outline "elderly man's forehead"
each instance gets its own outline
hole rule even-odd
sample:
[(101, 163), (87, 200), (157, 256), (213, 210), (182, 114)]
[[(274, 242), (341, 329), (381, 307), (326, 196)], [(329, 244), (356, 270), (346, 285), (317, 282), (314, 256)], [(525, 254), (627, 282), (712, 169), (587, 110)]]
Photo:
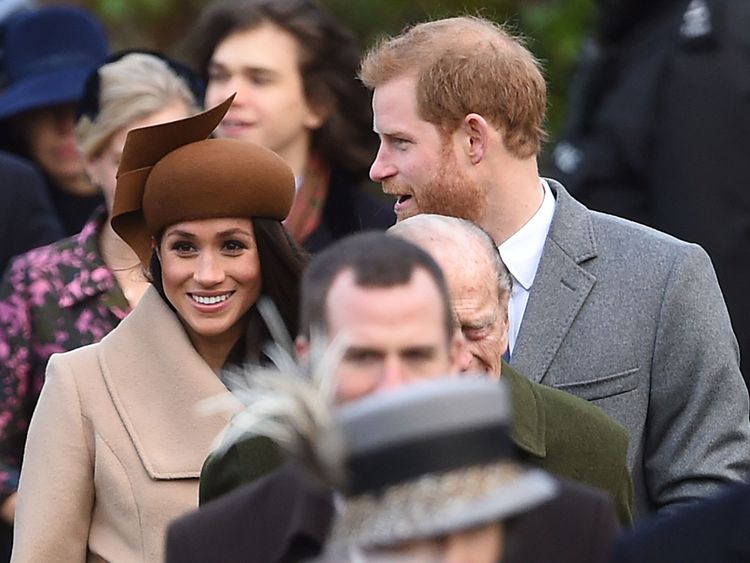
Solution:
[(492, 249), (476, 236), (464, 229), (458, 229), (454, 228), (440, 232), (427, 230), (414, 231), (412, 239), (412, 233), (405, 233), (403, 237), (420, 246), (429, 253), (442, 269), (450, 286), (459, 274), (462, 278), (470, 278), (492, 276), (494, 258), (491, 254)]
[(438, 245), (448, 251), (460, 252), (460, 249), (470, 245), (472, 249), (472, 253), (489, 255), (493, 244), (491, 239), (485, 237), (479, 228), (464, 219), (453, 217), (431, 214), (420, 214), (402, 221), (390, 228), (388, 232), (396, 235), (422, 247)]

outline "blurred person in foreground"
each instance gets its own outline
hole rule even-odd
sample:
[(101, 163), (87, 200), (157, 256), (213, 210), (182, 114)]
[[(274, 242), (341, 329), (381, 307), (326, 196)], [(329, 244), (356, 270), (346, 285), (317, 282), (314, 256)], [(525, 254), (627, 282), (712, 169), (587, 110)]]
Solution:
[(196, 93), (189, 88), (191, 72), (182, 68), (183, 76), (174, 71), (167, 60), (150, 54), (133, 53), (101, 66), (90, 75), (76, 131), (86, 170), (92, 182), (101, 190), (105, 203), (96, 210), (79, 234), (16, 257), (0, 284), (0, 495), (3, 499), (2, 516), (7, 523), (13, 521), (17, 487), (28, 425), (44, 381), (49, 356), (98, 341), (113, 329), (138, 302), (148, 286), (136, 254), (113, 230), (110, 225), (117, 170), (127, 133), (131, 129), (186, 117), (197, 111)]
[(97, 186), (91, 182), (85, 170), (84, 161), (75, 136), (76, 106), (82, 96), (86, 77), (107, 55), (107, 42), (102, 25), (82, 8), (65, 6), (50, 6), (18, 10), (3, 23), (4, 29), (0, 46), (5, 83), (0, 95), (0, 148), (31, 160), (46, 177), (48, 193), (67, 236), (80, 232), (96, 207), (102, 203), (102, 196)]
[(710, 259), (701, 247), (619, 218), (590, 211), (571, 197), (559, 182), (539, 177), (537, 158), (545, 135), (546, 87), (539, 63), (522, 43), (497, 24), (483, 18), (457, 17), (418, 24), (373, 48), (363, 59), (360, 76), (373, 91), (374, 128), (382, 144), (369, 174), (397, 199), (395, 207), (399, 220), (424, 212), (470, 219), (491, 235), (514, 280), (509, 307), (509, 363), (526, 377), (594, 402), (629, 431), (628, 459), (634, 482), (636, 518), (663, 508), (671, 509), (717, 491), (724, 485), (745, 479), (750, 472), (750, 402), (739, 368), (736, 339)]
[(207, 6), (192, 34), (189, 45), (196, 68), (207, 82), (206, 105), (213, 105), (236, 92), (235, 102), (216, 132), (219, 137), (243, 139), (259, 143), (280, 155), (294, 171), (298, 193), (285, 226), (295, 239), (313, 252), (350, 233), (367, 229), (383, 229), (393, 224), (395, 218), (389, 206), (367, 194), (367, 170), (375, 152), (375, 142), (371, 130), (371, 113), (367, 92), (356, 78), (359, 54), (351, 34), (337, 23), (329, 13), (310, 0), (220, 0)]
[(746, 291), (750, 284), (750, 193), (744, 186), (747, 169), (747, 140), (750, 136), (750, 77), (747, 71), (750, 60), (747, 26), (750, 19), (750, 3), (745, 0), (598, 0), (598, 20), (579, 57), (579, 68), (570, 86), (568, 118), (552, 154), (553, 171), (577, 199), (594, 209), (637, 221), (703, 246), (712, 259), (738, 340), (746, 385), (750, 386), (750, 306)]
[(230, 418), (222, 413), (204, 417), (195, 412), (197, 405), (208, 397), (221, 396), (233, 400), (220, 376), (225, 365), (260, 360), (268, 333), (255, 304), (264, 295), (279, 309), (288, 331), (296, 327), (298, 283), (305, 259), (281, 225), (294, 197), (294, 177), (288, 166), (275, 153), (249, 142), (208, 138), (231, 104), (231, 100), (195, 116), (129, 131), (120, 160), (112, 209), (111, 227), (131, 248), (149, 273), (150, 285), (132, 312), (100, 342), (51, 357), (40, 398), (30, 423), (18, 493), (13, 561), (162, 561), (167, 523), (197, 505), (198, 474), (213, 439)]
[[(303, 361), (316, 365), (320, 346), (342, 347), (342, 357), (319, 371), (333, 374), (334, 402), (345, 405), (362, 398), (422, 380), (440, 378), (457, 373), (469, 363), (463, 338), (455, 326), (446, 281), (439, 267), (426, 252), (400, 238), (378, 233), (366, 233), (342, 239), (315, 257), (303, 277), (300, 314), (300, 333), (296, 347)], [(168, 563), (199, 561), (217, 557), (224, 561), (291, 562), (318, 553), (328, 533), (334, 505), (327, 490), (311, 489), (299, 475), (296, 463), (288, 462), (264, 437), (243, 437), (244, 420), (257, 416), (252, 405), (233, 421), (216, 456), (221, 460), (225, 452), (235, 475), (231, 485), (248, 480), (252, 481), (176, 521), (170, 528), (167, 549)], [(531, 529), (545, 529), (549, 542), (524, 542), (516, 553), (516, 561), (545, 563), (553, 553), (557, 562), (601, 561), (616, 528), (616, 519), (611, 499), (604, 493), (567, 481), (559, 481), (560, 496), (541, 512), (529, 511), (527, 525)], [(202, 474), (201, 496), (224, 485), (221, 475), (212, 474), (206, 465)], [(387, 468), (373, 466), (373, 472), (387, 474)], [(252, 397), (255, 388), (252, 376), (248, 383)]]
[[(335, 487), (340, 503), (327, 544), (326, 561), (380, 561), (387, 560), (453, 563), (497, 563), (505, 560), (514, 542), (541, 541), (515, 528), (518, 518), (555, 497), (557, 485), (551, 477), (539, 469), (529, 469), (521, 463), (509, 434), (511, 412), (505, 386), (484, 378), (472, 377), (446, 377), (413, 383), (366, 397), (309, 420), (301, 413), (317, 408), (314, 393), (301, 390), (289, 394), (293, 406), (287, 409), (273, 408), (271, 393), (248, 408), (266, 410), (267, 416), (251, 428), (262, 435), (266, 423), (275, 422), (292, 438), (285, 441), (292, 455), (319, 480)], [(275, 381), (267, 381), (268, 391), (276, 390)], [(285, 437), (277, 429), (271, 435)], [(284, 396), (281, 387), (276, 395)]]

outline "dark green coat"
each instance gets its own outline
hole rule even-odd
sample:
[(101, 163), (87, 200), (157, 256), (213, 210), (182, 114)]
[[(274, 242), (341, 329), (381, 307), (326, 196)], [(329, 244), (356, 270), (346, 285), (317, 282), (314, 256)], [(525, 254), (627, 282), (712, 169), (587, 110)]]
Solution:
[[(510, 392), (513, 414), (511, 433), (513, 439), (529, 463), (551, 473), (602, 489), (613, 496), (621, 523), (628, 525), (632, 522), (632, 484), (626, 461), (628, 441), (626, 431), (599, 408), (570, 394), (529, 381), (504, 363), (502, 369), (502, 377)], [(265, 438), (253, 438), (232, 446), (224, 456), (211, 455), (204, 464), (200, 480), (200, 504), (218, 497), (279, 467), (284, 461), (282, 454), (271, 441)]]
[(524, 453), (528, 462), (555, 475), (565, 477), (606, 491), (613, 497), (621, 523), (628, 525), (632, 523), (633, 487), (627, 464), (628, 435), (625, 429), (598, 407), (568, 393), (528, 380), (503, 362), (502, 377), (510, 392), (513, 416), (511, 435), (515, 443)]

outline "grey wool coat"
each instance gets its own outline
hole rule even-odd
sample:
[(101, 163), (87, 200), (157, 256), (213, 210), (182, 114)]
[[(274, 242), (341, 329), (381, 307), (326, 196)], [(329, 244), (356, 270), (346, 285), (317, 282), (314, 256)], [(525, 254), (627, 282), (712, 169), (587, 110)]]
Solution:
[(750, 473), (750, 410), (748, 396), (739, 368), (738, 347), (719, 285), (708, 255), (700, 247), (617, 217), (591, 211), (572, 198), (558, 182), (548, 181), (556, 199), (556, 208), (510, 364), (530, 379), (572, 393), (601, 407), (628, 430), (630, 438), (628, 460), (633, 476), (637, 517), (672, 504), (710, 495), (724, 483), (741, 480)]

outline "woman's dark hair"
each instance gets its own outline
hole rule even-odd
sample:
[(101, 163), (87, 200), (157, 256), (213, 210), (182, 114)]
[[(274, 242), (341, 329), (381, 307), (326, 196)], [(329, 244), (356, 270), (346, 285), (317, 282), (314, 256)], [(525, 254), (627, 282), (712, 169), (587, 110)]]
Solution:
[(295, 37), (299, 49), (300, 69), (306, 98), (313, 107), (322, 109), (328, 117), (325, 123), (312, 133), (311, 144), (313, 151), (332, 167), (359, 174), (367, 172), (375, 154), (378, 139), (372, 133), (372, 117), (369, 91), (356, 79), (360, 55), (351, 33), (344, 29), (312, 0), (219, 0), (205, 9), (187, 44), (188, 53), (198, 73), (208, 82), (208, 67), (217, 45), (232, 33), (253, 29), (265, 23), (272, 23)]
[[(308, 256), (292, 239), (279, 221), (261, 218), (252, 218), (261, 271), (262, 288), (261, 295), (270, 298), (277, 309), (292, 339), (297, 335), (299, 302), (299, 287), (302, 274), (307, 264)], [(230, 353), (226, 363), (239, 364), (246, 361), (257, 363), (262, 361), (262, 349), (271, 336), (255, 305), (254, 306), (248, 311), (245, 335)], [(151, 258), (149, 276), (151, 282), (165, 302), (174, 310), (164, 291), (161, 264), (155, 250)]]

